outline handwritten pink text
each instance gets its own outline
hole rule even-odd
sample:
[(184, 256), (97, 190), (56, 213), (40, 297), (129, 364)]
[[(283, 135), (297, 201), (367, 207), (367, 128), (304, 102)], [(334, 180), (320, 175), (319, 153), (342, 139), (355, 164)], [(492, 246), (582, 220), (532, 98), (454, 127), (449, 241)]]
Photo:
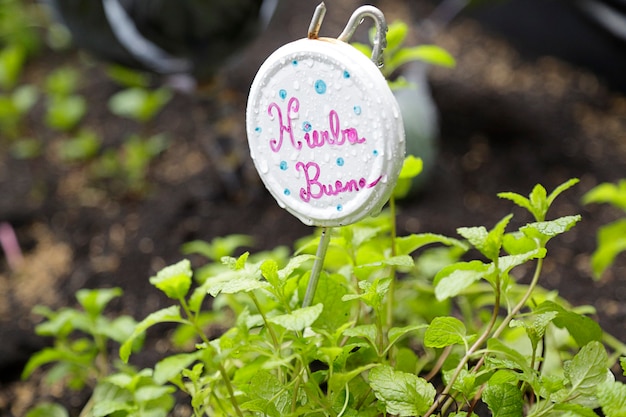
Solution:
[(367, 188), (371, 188), (377, 185), (382, 178), (382, 176), (368, 184), (365, 178), (347, 180), (345, 183), (340, 180), (336, 180), (333, 184), (322, 184), (319, 180), (320, 172), (320, 168), (318, 164), (314, 162), (302, 163), (304, 162), (297, 162), (295, 170), (304, 172), (306, 186), (300, 189), (300, 197), (304, 202), (308, 202), (312, 199), (319, 199), (325, 196), (335, 196), (341, 193), (354, 192)]
[[(329, 130), (315, 130), (305, 133), (304, 140), (310, 149), (322, 147), (327, 144), (340, 146), (348, 143), (352, 145), (364, 143), (367, 139), (360, 137), (356, 128), (349, 128), (341, 129), (341, 124), (339, 116), (335, 110), (331, 110), (328, 117), (329, 126)], [(280, 107), (277, 103), (273, 102), (268, 106), (268, 115), (273, 118), (277, 116), (279, 127), (280, 135), (278, 140), (274, 138), (270, 139), (270, 147), (273, 152), (279, 152), (283, 144), (285, 134), (289, 134), (289, 139), (293, 147), (298, 150), (302, 149), (303, 142), (295, 139), (292, 127), (292, 120), (296, 115), (300, 106), (299, 100), (293, 96), (288, 102), (287, 107), (286, 124), (284, 120), (282, 111)]]

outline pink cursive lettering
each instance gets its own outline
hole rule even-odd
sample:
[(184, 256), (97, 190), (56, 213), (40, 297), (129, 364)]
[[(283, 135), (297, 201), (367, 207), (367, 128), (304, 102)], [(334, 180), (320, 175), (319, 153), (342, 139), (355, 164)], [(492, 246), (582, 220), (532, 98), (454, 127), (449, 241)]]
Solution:
[[(352, 145), (359, 144), (366, 142), (366, 138), (360, 137), (356, 128), (352, 128), (341, 129), (341, 124), (339, 116), (335, 110), (331, 110), (328, 117), (329, 125), (329, 130), (315, 130), (305, 133), (304, 140), (310, 149), (321, 147), (327, 144), (340, 146), (347, 143)], [(299, 109), (300, 105), (298, 98), (293, 97), (288, 101), (287, 108), (286, 124), (284, 121), (281, 108), (276, 102), (272, 102), (268, 107), (268, 115), (273, 118), (276, 116), (278, 120), (280, 135), (278, 140), (274, 138), (269, 140), (270, 147), (273, 152), (279, 152), (282, 147), (285, 133), (289, 135), (290, 141), (294, 148), (298, 150), (302, 149), (302, 141), (296, 141), (293, 130), (292, 121)]]
[(280, 134), (278, 142), (275, 138), (270, 139), (270, 147), (273, 152), (277, 152), (281, 149), (285, 132), (289, 133), (289, 137), (292, 144), (298, 150), (302, 148), (302, 142), (295, 140), (292, 128), (292, 119), (297, 113), (299, 109), (299, 102), (297, 98), (293, 97), (289, 101), (287, 107), (287, 123), (283, 124), (283, 117), (282, 112), (277, 103), (273, 102), (268, 106), (268, 115), (273, 118), (273, 109), (276, 109), (277, 113), (280, 130)]
[(309, 148), (321, 147), (327, 143), (331, 145), (342, 145), (347, 142), (354, 144), (364, 143), (367, 140), (364, 138), (360, 138), (356, 129), (354, 128), (341, 129), (339, 115), (335, 110), (331, 110), (329, 114), (329, 130), (325, 130), (319, 131), (315, 130), (310, 133), (306, 132), (304, 138)]
[(296, 162), (296, 170), (303, 172), (305, 178), (306, 186), (300, 189), (300, 197), (304, 202), (308, 202), (312, 199), (319, 199), (325, 196), (335, 196), (342, 193), (353, 192), (357, 192), (365, 188), (371, 188), (377, 185), (382, 178), (382, 175), (372, 182), (368, 184), (364, 177), (358, 180), (352, 179), (344, 183), (340, 180), (336, 180), (333, 184), (322, 184), (319, 180), (321, 170), (318, 164), (314, 162), (302, 163), (304, 162)]

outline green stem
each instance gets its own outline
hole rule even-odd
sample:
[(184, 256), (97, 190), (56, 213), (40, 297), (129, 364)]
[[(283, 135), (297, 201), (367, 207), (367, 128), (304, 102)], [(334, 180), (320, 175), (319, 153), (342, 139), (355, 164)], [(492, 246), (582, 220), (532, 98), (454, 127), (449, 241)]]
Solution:
[(494, 339), (495, 338), (499, 337), (503, 331), (507, 328), (510, 322), (524, 306), (534, 291), (540, 277), (543, 264), (543, 258), (538, 259), (534, 274), (531, 282), (526, 292), (520, 301), (514, 307), (508, 314), (500, 325), (496, 330), (493, 335)]
[[(227, 372), (220, 359), (217, 363), (220, 374), (228, 392), (231, 403), (238, 417), (243, 417), (243, 414), (238, 405), (234, 390)], [(194, 329), (204, 343), (209, 347), (210, 342), (199, 325), (195, 317), (191, 312), (185, 299), (181, 298), (179, 301), (183, 309)]]
[(327, 249), (330, 241), (331, 229), (326, 227), (322, 228), (322, 232), (314, 263), (302, 305), (302, 307), (308, 307), (312, 303), (315, 293), (324, 261)]
[(277, 336), (273, 328), (270, 324), (257, 298), (252, 291), (248, 293), (256, 307), (258, 311), (261, 316), (265, 326), (267, 328), (270, 335), (275, 349), (278, 351), (280, 347)]
[[(500, 306), (500, 297), (501, 297), (499, 285), (496, 289), (494, 306), (491, 319), (486, 329), (471, 347), (467, 351), (457, 366), (453, 374), (445, 388), (439, 395), (424, 417), (429, 416), (436, 411), (439, 406), (443, 401), (444, 398), (448, 397), (454, 383), (461, 373), (467, 363), (468, 363), (472, 356), (490, 337), (491, 332), (498, 318), (498, 314)], [(444, 406), (444, 408), (448, 408), (452, 398), (450, 397)]]

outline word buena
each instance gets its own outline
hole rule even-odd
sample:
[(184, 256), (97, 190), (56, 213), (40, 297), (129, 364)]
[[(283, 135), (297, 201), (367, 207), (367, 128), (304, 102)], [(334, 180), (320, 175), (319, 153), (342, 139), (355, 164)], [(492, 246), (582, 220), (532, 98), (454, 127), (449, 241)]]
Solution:
[[(335, 145), (340, 146), (346, 144), (360, 144), (365, 142), (366, 138), (360, 137), (356, 129), (352, 128), (341, 129), (339, 115), (335, 110), (331, 110), (328, 117), (329, 121), (329, 130), (306, 132), (304, 136), (304, 140), (309, 148), (318, 148), (327, 145)], [(279, 152), (283, 144), (285, 133), (289, 134), (289, 139), (293, 147), (299, 151), (302, 147), (304, 142), (295, 139), (292, 127), (292, 118), (294, 118), (299, 110), (300, 105), (299, 101), (296, 97), (292, 97), (288, 102), (287, 107), (286, 123), (284, 123), (283, 114), (280, 107), (277, 103), (273, 102), (268, 106), (268, 115), (272, 118), (277, 117), (280, 130), (280, 135), (278, 140), (274, 139), (270, 139), (270, 147), (273, 152)]]
[(320, 166), (314, 162), (303, 163), (298, 161), (296, 165), (296, 170), (304, 173), (306, 183), (306, 187), (301, 188), (299, 193), (300, 197), (304, 202), (308, 202), (312, 199), (319, 199), (325, 196), (335, 196), (342, 193), (357, 191), (367, 188), (371, 188), (377, 185), (382, 178), (381, 176), (368, 184), (365, 178), (360, 178), (358, 181), (354, 179), (349, 180), (345, 183), (340, 180), (336, 180), (333, 184), (323, 184), (318, 180), (321, 172)]

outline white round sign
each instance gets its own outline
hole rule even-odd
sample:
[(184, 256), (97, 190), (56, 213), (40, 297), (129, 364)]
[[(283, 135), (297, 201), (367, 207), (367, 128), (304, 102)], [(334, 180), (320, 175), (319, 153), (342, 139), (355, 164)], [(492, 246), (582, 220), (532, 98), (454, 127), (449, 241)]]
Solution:
[(375, 64), (360, 52), (345, 42), (329, 38), (298, 40), (279, 48), (261, 66), (251, 86), (246, 113), (247, 134), (252, 158), (262, 180), (279, 205), (308, 225), (333, 226), (351, 224), (369, 215), (377, 214), (390, 197), (403, 162), (405, 150), (404, 128), (398, 105), (384, 78)]

